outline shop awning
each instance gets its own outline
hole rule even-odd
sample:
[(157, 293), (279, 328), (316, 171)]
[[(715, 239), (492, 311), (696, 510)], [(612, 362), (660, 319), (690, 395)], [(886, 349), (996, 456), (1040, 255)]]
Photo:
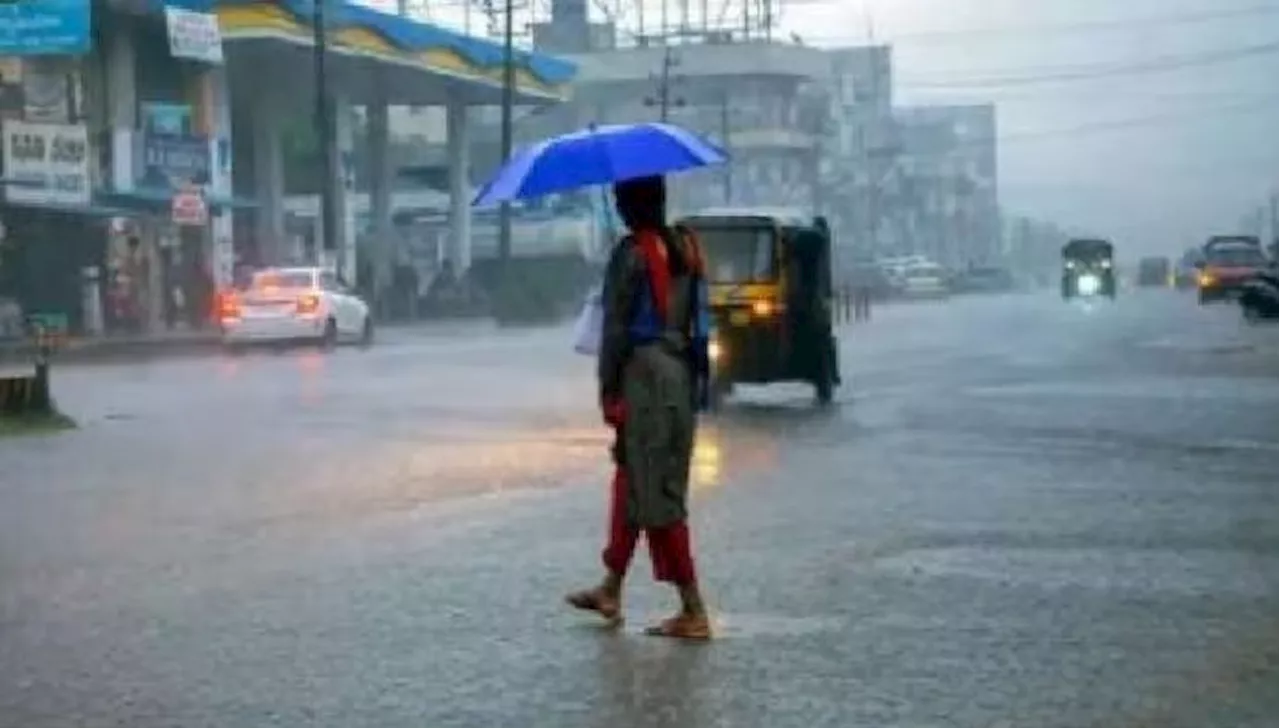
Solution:
[(0, 187), (23, 187), (34, 188), (44, 186), (39, 182), (15, 178), (12, 177), (0, 176)]
[[(126, 191), (112, 191), (99, 193), (98, 198), (106, 204), (137, 210), (159, 211), (167, 209), (172, 204), (175, 191), (167, 188), (153, 187), (144, 187)], [(258, 206), (255, 201), (242, 197), (205, 194), (206, 203), (213, 209), (254, 209)]]
[[(333, 0), (327, 10), (332, 81), (348, 102), (358, 104), (382, 101), (394, 105), (437, 105), (458, 97), (473, 105), (499, 104), (502, 95), (505, 52), (502, 43), (377, 10), (357, 0)], [(313, 32), (311, 25), (314, 3), (309, 0), (142, 0), (142, 4), (158, 11), (168, 6), (217, 15), (232, 86), (274, 86), (272, 94), (294, 91), (306, 96), (311, 77)], [(516, 104), (538, 104), (568, 99), (578, 66), (566, 60), (518, 47), (513, 49)], [(274, 69), (285, 81), (264, 80), (263, 69)]]
[(73, 205), (54, 203), (41, 203), (22, 201), (11, 202), (6, 200), (2, 203), (5, 207), (66, 214), (108, 218), (113, 217), (127, 217), (135, 213), (125, 208), (104, 204), (93, 203), (86, 205)]

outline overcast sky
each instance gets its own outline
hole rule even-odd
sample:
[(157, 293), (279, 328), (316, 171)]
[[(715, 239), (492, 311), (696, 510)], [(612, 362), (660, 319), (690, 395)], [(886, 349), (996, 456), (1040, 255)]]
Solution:
[[(937, 103), (988, 99), (998, 103), (1001, 201), (1010, 208), (1090, 229), (1134, 250), (1179, 250), (1216, 231), (1234, 228), (1242, 214), (1264, 202), (1277, 179), (1277, 20), (1275, 0), (867, 0), (863, 3), (848, 1), (786, 7), (782, 23), (801, 35), (836, 42), (868, 35), (868, 16), (874, 37), (894, 43), (898, 103)], [(1065, 71), (1089, 78), (1049, 83), (1042, 79)], [(1162, 72), (1114, 73), (1134, 66)], [(1210, 64), (1207, 58), (1233, 54), (1238, 57)], [(965, 89), (959, 84), (981, 79), (982, 86)]]
[[(781, 38), (793, 32), (818, 45), (855, 45), (870, 39), (894, 44), (896, 102), (900, 104), (994, 101), (998, 104), (1001, 199), (1006, 208), (1105, 235), (1131, 251), (1180, 251), (1211, 233), (1234, 228), (1243, 214), (1265, 203), (1277, 180), (1278, 143), (1277, 92), (1277, 18), (1273, 0), (817, 0), (792, 0), (781, 9)], [(462, 24), (458, 11), (436, 10), (435, 19), (454, 26)], [(662, 0), (646, 0), (646, 17), (656, 19)], [(742, 0), (711, 0), (709, 8), (739, 6)], [(1082, 75), (1078, 80), (1047, 82), (1045, 76)], [(480, 16), (474, 16), (475, 32), (484, 30)], [(670, 0), (671, 17), (676, 18), (678, 3)]]

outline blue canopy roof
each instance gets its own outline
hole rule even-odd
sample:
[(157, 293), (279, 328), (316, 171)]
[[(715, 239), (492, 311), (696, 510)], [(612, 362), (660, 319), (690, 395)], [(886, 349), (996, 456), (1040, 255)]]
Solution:
[[(452, 50), (468, 61), (484, 68), (496, 68), (502, 66), (504, 50), (501, 44), (434, 25), (383, 12), (345, 0), (330, 0), (328, 21), (330, 29), (358, 28), (377, 33), (398, 49), (410, 53), (439, 49)], [(314, 5), (310, 0), (151, 0), (158, 11), (167, 5), (202, 12), (214, 12), (218, 6), (274, 4), (291, 14), (300, 24), (309, 25)], [(520, 49), (514, 49), (515, 65), (524, 68), (545, 84), (558, 85), (572, 80), (577, 70), (575, 64), (565, 60)]]

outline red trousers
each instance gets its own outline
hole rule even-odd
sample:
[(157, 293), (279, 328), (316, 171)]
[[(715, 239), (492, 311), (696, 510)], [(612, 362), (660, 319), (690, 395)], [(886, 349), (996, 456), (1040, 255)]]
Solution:
[[(691, 550), (689, 530), (686, 521), (682, 520), (666, 527), (644, 529), (649, 548), (655, 580), (681, 586), (693, 585), (697, 580)], [(629, 526), (626, 519), (626, 476), (623, 468), (617, 467), (613, 479), (609, 523), (609, 541), (602, 555), (605, 567), (612, 573), (622, 576), (626, 574), (640, 535), (640, 529)]]

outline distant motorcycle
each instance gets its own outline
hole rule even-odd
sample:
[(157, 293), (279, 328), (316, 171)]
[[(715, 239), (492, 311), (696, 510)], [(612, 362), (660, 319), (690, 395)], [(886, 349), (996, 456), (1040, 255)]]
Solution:
[(1250, 321), (1269, 320), (1277, 320), (1279, 295), (1280, 289), (1277, 285), (1277, 272), (1274, 265), (1271, 269), (1259, 272), (1243, 285), (1238, 296), (1238, 301), (1245, 318)]

